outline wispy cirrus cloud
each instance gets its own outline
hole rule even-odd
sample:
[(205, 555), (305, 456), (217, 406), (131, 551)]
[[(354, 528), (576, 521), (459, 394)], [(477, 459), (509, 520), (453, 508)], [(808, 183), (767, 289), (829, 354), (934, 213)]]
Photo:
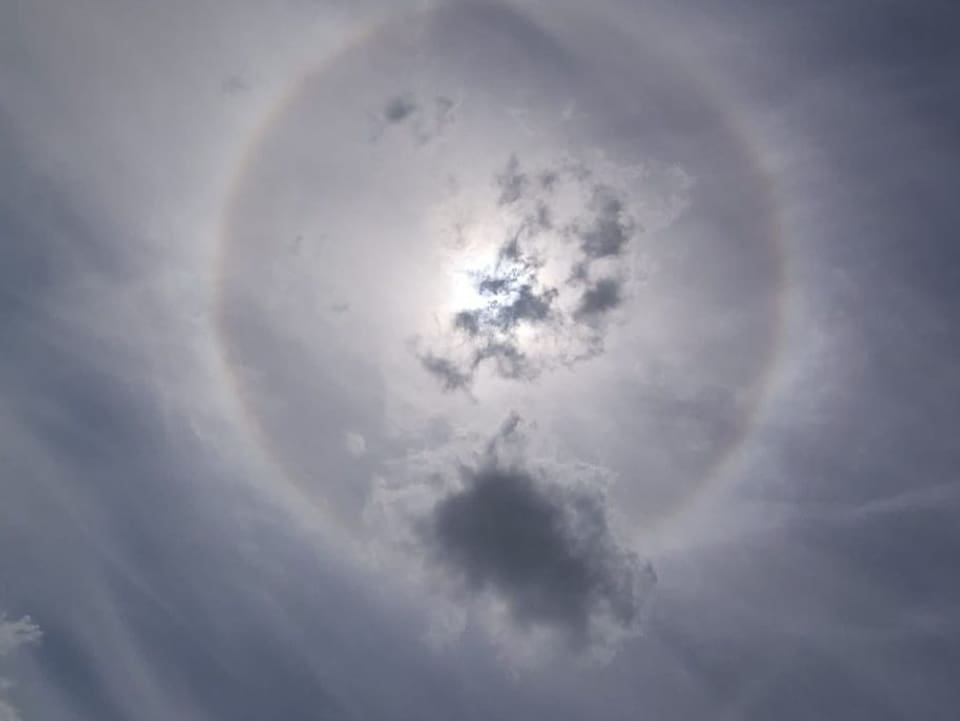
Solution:
[[(4, 613), (0, 611), (0, 657), (12, 654), (22, 647), (38, 643), (42, 637), (42, 632), (29, 616), (24, 616), (16, 620), (8, 620)], [(0, 677), (0, 721), (19, 721), (20, 717), (15, 707), (3, 698), (2, 692), (14, 684), (8, 680)]]

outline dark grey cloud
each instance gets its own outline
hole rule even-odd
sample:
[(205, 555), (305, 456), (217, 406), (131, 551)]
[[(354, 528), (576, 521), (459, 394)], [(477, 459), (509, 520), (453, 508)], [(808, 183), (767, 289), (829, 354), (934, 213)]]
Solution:
[(454, 326), (459, 330), (471, 336), (477, 336), (481, 331), (481, 321), (479, 311), (464, 310), (456, 313), (453, 319)]
[(472, 380), (472, 368), (466, 373), (458, 367), (456, 363), (448, 359), (436, 356), (431, 353), (426, 353), (419, 358), (424, 368), (437, 378), (444, 390), (454, 390), (467, 388)]
[(531, 380), (536, 376), (537, 372), (529, 357), (518, 348), (516, 344), (491, 340), (485, 345), (476, 350), (473, 365), (474, 371), (483, 361), (491, 360), (498, 375), (505, 378)]
[(554, 302), (559, 294), (557, 288), (529, 283), (513, 270), (505, 271), (495, 270), (492, 274), (482, 277), (477, 286), (480, 294), (489, 299), (486, 306), (482, 308), (457, 312), (453, 318), (453, 325), (471, 336), (475, 336), (491, 328), (508, 334), (524, 323), (532, 325), (544, 324), (550, 322)]
[[(448, 328), (458, 349), (466, 348), (468, 353), (448, 354), (434, 350), (420, 356), (424, 368), (439, 378), (444, 390), (469, 389), (478, 371), (485, 365), (502, 378), (532, 380), (552, 365), (577, 363), (602, 351), (608, 316), (623, 304), (625, 279), (629, 276), (628, 245), (640, 229), (633, 218), (625, 192), (597, 179), (593, 171), (582, 163), (565, 160), (544, 168), (526, 170), (515, 152), (493, 178), (497, 208), (508, 218), (493, 266), (473, 272), (471, 279), (482, 304), (453, 311)], [(559, 225), (554, 218), (570, 213), (554, 195), (562, 183), (580, 200), (580, 207), (571, 218)], [(520, 341), (521, 331), (529, 331), (564, 351), (544, 352), (535, 339), (530, 346)], [(557, 262), (566, 263), (565, 280), (551, 276), (546, 267)]]
[(539, 626), (558, 631), (579, 647), (587, 646), (598, 639), (601, 627), (610, 627), (627, 634), (637, 631), (656, 576), (650, 563), (619, 542), (611, 528), (606, 499), (599, 490), (574, 479), (550, 478), (550, 472), (524, 457), (519, 418), (513, 415), (489, 444), (479, 463), (458, 468), (462, 487), (440, 499), (421, 528), (429, 557), (462, 581), (470, 591), (491, 593), (507, 604), (511, 618), (520, 627)]
[(589, 322), (593, 319), (619, 306), (622, 302), (622, 284), (619, 280), (611, 278), (601, 278), (585, 290), (581, 296), (578, 306), (573, 317)]
[(406, 126), (417, 144), (423, 145), (437, 138), (454, 120), (456, 101), (443, 95), (421, 98), (410, 91), (391, 96), (385, 103), (375, 120), (374, 140), (379, 139), (386, 128), (390, 126)]
[(384, 108), (383, 115), (386, 120), (391, 123), (397, 123), (404, 120), (418, 110), (418, 106), (411, 96), (401, 95), (393, 97), (389, 100)]
[(517, 202), (525, 193), (529, 185), (529, 179), (527, 175), (520, 171), (519, 159), (515, 155), (511, 155), (504, 170), (496, 176), (496, 183), (500, 191), (498, 201), (499, 205), (507, 205)]
[(557, 288), (547, 287), (539, 291), (534, 290), (530, 284), (525, 283), (516, 288), (508, 302), (498, 306), (494, 321), (498, 327), (504, 330), (513, 328), (521, 322), (527, 322), (533, 324), (545, 322), (549, 318), (551, 311), (551, 306), (558, 293)]
[(622, 200), (615, 191), (600, 184), (594, 187), (592, 205), (595, 210), (595, 216), (586, 227), (574, 227), (573, 231), (581, 240), (580, 246), (587, 259), (596, 259), (621, 255), (635, 230), (633, 221), (626, 215)]

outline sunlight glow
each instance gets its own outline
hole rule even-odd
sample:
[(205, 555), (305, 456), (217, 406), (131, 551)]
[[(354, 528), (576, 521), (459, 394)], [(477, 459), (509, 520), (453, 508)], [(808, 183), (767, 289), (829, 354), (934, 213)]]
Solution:
[(496, 240), (503, 232), (498, 223), (475, 223), (463, 230), (462, 245), (451, 253), (446, 272), (448, 288), (446, 304), (449, 311), (453, 312), (478, 308), (486, 304), (487, 300), (479, 291), (480, 278), (494, 269), (497, 262), (498, 244)]

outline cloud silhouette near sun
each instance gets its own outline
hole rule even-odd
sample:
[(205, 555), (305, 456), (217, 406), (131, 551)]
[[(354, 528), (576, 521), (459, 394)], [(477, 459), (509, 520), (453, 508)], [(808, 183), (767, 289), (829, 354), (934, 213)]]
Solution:
[[(420, 344), (417, 352), (423, 368), (435, 377), (443, 390), (469, 390), (483, 367), (502, 378), (531, 381), (547, 369), (561, 365), (571, 366), (602, 353), (610, 321), (629, 295), (629, 284), (635, 280), (633, 246), (644, 229), (638, 219), (642, 211), (631, 190), (584, 162), (564, 159), (542, 167), (527, 168), (514, 153), (491, 181), (496, 193), (495, 208), (489, 212), (502, 220), (494, 237), (480, 240), (493, 248), (492, 258), (480, 266), (464, 270), (474, 295), (464, 307), (452, 308), (438, 344)], [(681, 190), (690, 180), (681, 174), (678, 178)]]

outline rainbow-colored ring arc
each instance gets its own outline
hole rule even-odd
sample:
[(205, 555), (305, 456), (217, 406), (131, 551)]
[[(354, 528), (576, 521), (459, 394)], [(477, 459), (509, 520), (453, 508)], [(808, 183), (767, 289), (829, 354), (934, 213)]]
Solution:
[[(224, 322), (226, 303), (225, 285), (232, 233), (231, 224), (244, 184), (256, 157), (273, 130), (298, 104), (307, 89), (342, 58), (370, 43), (398, 20), (392, 17), (369, 25), (356, 32), (322, 65), (302, 74), (281, 93), (241, 145), (234, 171), (229, 176), (225, 203), (218, 224), (214, 321), (217, 350), (229, 391), (237, 398), (243, 431), (270, 464), (277, 482), (282, 483), (291, 500), (319, 526), (335, 530), (337, 537), (351, 543), (356, 519), (342, 517), (331, 504), (320, 501), (304, 492), (301, 479), (296, 478), (276, 449), (245, 395), (244, 383), (237, 374)], [(776, 196), (776, 179), (749, 123), (739, 115), (736, 104), (724, 100), (716, 89), (721, 86), (706, 68), (689, 68), (689, 62), (673, 55), (670, 60), (713, 109), (726, 134), (734, 140), (767, 195), (761, 205), (766, 211), (760, 222), (771, 245), (774, 264), (776, 295), (772, 311), (774, 328), (760, 375), (752, 385), (750, 398), (736, 437), (719, 453), (699, 487), (698, 494), (719, 490), (736, 476), (755, 429), (762, 424), (783, 358), (783, 344), (789, 304), (788, 261), (780, 210)], [(661, 522), (665, 526), (676, 521), (685, 511), (681, 509)]]

